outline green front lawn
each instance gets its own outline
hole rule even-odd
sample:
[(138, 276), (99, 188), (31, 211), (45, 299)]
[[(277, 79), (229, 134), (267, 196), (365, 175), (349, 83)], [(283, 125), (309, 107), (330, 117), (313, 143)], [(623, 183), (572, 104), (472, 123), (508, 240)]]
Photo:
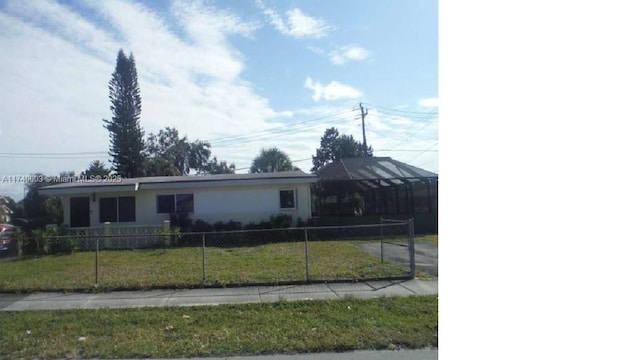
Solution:
[[(99, 289), (142, 289), (156, 287), (192, 287), (202, 284), (202, 247), (146, 250), (118, 250), (100, 251), (98, 255), (98, 277)], [(305, 249), (304, 242), (278, 243), (249, 247), (222, 248), (210, 247), (205, 250), (206, 265), (205, 283), (223, 285), (230, 284), (271, 283), (306, 280)], [(23, 292), (61, 290), (94, 290), (95, 280), (95, 252), (75, 252), (69, 255), (54, 255), (35, 258), (16, 259), (0, 262), (0, 292)], [(358, 279), (405, 275), (407, 270), (391, 262), (380, 263), (380, 259), (357, 248), (353, 243), (346, 241), (309, 242), (310, 276), (311, 280)]]
[(2, 313), (0, 319), (0, 358), (117, 358), (227, 356), (257, 354), (320, 352), (366, 349), (422, 348), (438, 346), (438, 296), (413, 296), (370, 299), (366, 300), (350, 298), (296, 302), (281, 302), (262, 304), (225, 305), (213, 307), (188, 307), (13, 312)]

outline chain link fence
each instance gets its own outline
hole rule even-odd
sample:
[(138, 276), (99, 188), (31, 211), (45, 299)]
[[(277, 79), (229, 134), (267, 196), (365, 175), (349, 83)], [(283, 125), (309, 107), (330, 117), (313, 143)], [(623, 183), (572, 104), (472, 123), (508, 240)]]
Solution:
[[(157, 234), (51, 236), (47, 238), (25, 238), (20, 240), (21, 254), (8, 261), (0, 262), (0, 271), (9, 281), (0, 282), (0, 290), (22, 290), (83, 289), (98, 288), (110, 290), (185, 287), (298, 283), (410, 278), (415, 276), (413, 220), (403, 221), (384, 221), (380, 224), (332, 227), (309, 227), (188, 233), (167, 231)], [(40, 256), (24, 255), (26, 251)]]

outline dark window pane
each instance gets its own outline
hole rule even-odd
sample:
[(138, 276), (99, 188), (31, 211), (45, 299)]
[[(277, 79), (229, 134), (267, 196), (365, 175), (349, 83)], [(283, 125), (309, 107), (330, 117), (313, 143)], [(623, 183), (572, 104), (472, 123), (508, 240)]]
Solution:
[(119, 220), (121, 222), (134, 222), (136, 218), (135, 215), (135, 197), (122, 197), (118, 198), (118, 202)]
[(117, 198), (113, 197), (114, 198), (101, 198), (99, 208), (99, 218), (101, 223), (108, 222), (117, 222)]
[(194, 203), (193, 194), (177, 194), (176, 197), (176, 205), (177, 211), (182, 212), (194, 212)]
[(75, 197), (70, 199), (70, 227), (90, 227), (90, 212), (89, 197)]
[(285, 209), (290, 209), (295, 208), (295, 201), (294, 190), (292, 189), (290, 190), (280, 190), (280, 208)]
[(175, 202), (174, 204), (175, 199), (174, 195), (160, 195), (158, 196), (157, 197), (157, 213), (174, 213), (175, 211)]

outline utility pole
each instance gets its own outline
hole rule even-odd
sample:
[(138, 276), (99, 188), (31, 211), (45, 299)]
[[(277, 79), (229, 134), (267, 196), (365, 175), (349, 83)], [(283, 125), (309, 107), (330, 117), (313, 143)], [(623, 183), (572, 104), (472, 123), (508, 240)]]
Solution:
[(359, 106), (360, 106), (361, 116), (362, 125), (363, 139), (363, 144), (365, 153), (366, 153), (367, 147), (366, 137), (365, 128), (365, 118), (368, 114), (368, 109), (365, 110), (362, 105), (362, 103), (360, 103)]

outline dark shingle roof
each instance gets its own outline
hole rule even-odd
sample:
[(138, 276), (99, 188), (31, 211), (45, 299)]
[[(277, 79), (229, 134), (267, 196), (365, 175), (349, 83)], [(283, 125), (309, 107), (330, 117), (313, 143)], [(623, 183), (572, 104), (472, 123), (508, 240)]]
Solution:
[(318, 170), (317, 174), (320, 181), (357, 180), (380, 180), (403, 179), (430, 178), (438, 178), (437, 174), (393, 159), (389, 157), (369, 157), (365, 158), (345, 158), (334, 162)]

